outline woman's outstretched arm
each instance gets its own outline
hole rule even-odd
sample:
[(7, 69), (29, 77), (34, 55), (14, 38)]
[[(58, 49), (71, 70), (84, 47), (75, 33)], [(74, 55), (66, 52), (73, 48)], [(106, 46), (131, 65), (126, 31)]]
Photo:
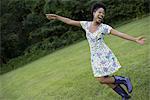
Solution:
[(46, 14), (46, 16), (50, 21), (52, 19), (61, 21), (69, 25), (71, 25), (81, 27), (80, 22), (81, 21), (77, 21), (64, 17), (54, 14)]
[(111, 29), (111, 34), (122, 38), (128, 40), (133, 41), (139, 44), (143, 45), (145, 40), (144, 37), (140, 36), (138, 37), (134, 37), (130, 35), (120, 32), (114, 29)]

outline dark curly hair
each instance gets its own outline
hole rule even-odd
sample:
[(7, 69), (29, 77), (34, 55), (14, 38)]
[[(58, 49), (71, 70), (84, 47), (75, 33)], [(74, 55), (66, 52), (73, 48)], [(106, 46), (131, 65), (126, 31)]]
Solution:
[(98, 2), (94, 4), (93, 5), (91, 9), (91, 13), (93, 16), (93, 12), (96, 12), (99, 8), (103, 8), (106, 13), (106, 8), (104, 4), (102, 2)]

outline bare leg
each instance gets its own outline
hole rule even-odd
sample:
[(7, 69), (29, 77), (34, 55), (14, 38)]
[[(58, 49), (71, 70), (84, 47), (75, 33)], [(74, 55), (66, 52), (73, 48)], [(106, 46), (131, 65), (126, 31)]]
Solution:
[(106, 76), (108, 77), (97, 77), (96, 79), (102, 84), (111, 84), (115, 83), (115, 81), (114, 77), (110, 76)]
[(116, 82), (115, 81), (114, 77), (108, 76), (106, 77), (99, 77), (95, 78), (102, 84), (105, 84), (109, 86), (110, 88), (114, 89), (117, 85), (112, 83)]

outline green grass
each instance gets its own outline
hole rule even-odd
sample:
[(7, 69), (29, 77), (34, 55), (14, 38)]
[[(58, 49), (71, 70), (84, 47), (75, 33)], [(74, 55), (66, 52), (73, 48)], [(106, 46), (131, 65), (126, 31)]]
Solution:
[[(90, 53), (87, 40), (80, 42), (55, 52), (51, 54), (41, 58), (20, 68), (16, 70), (12, 71), (0, 76), (0, 100), (121, 100), (120, 96), (113, 92), (113, 90), (104, 85), (100, 85), (98, 81), (97, 82), (93, 76), (92, 71), (90, 63)], [(149, 43), (150, 23), (149, 25), (150, 16), (139, 20), (134, 21), (117, 28), (120, 31), (130, 34), (134, 36), (144, 35), (148, 39), (145, 45), (141, 46), (133, 42), (127, 41), (117, 37), (113, 36), (107, 36), (105, 39), (109, 47), (111, 48), (118, 58), (123, 67), (115, 74), (117, 75), (121, 75), (130, 77), (132, 81), (134, 90), (132, 94), (132, 100), (149, 100), (149, 93), (150, 87), (149, 79), (150, 75), (149, 73), (150, 69), (149, 47), (148, 49)]]

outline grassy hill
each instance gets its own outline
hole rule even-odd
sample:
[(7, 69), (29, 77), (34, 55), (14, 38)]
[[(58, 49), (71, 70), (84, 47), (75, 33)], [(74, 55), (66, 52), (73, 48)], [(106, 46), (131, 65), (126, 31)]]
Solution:
[[(120, 96), (115, 93), (111, 89), (104, 85), (100, 85), (98, 81), (97, 82), (93, 76), (92, 71), (90, 64), (90, 53), (88, 45), (87, 40), (80, 42), (55, 52), (26, 65), (16, 70), (12, 71), (0, 76), (0, 100), (121, 100)], [(106, 42), (116, 55), (123, 67), (115, 74), (120, 75), (127, 76), (131, 78), (133, 86), (132, 100), (149, 100), (149, 96), (150, 84), (149, 79), (150, 75), (149, 73), (150, 69), (149, 45), (148, 43), (150, 38), (148, 36), (150, 32), (150, 16), (139, 20), (137, 20), (117, 28), (120, 31), (130, 34), (134, 36), (144, 35), (147, 39), (147, 43), (143, 46), (141, 46), (133, 42), (127, 41), (117, 37), (112, 36), (108, 36), (105, 38)]]

